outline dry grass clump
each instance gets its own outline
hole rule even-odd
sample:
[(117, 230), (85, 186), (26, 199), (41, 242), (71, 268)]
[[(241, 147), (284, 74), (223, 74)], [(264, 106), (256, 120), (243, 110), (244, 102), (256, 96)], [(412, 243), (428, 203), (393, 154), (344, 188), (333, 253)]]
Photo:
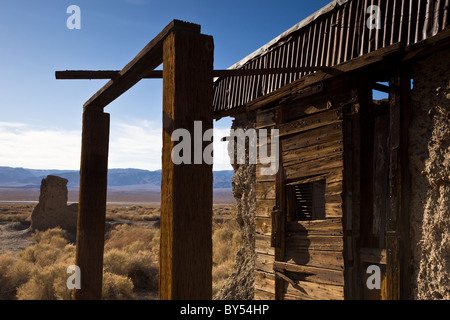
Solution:
[[(0, 299), (39, 300), (66, 300), (71, 299), (71, 293), (66, 284), (68, 278), (67, 267), (75, 263), (75, 246), (68, 242), (67, 233), (58, 227), (43, 232), (37, 231), (33, 234), (34, 245), (18, 253), (17, 258), (11, 253), (0, 255)], [(105, 243), (103, 293), (103, 299), (133, 299), (141, 297), (148, 297), (142, 295), (143, 291), (153, 292), (157, 289), (158, 277), (157, 257), (152, 246), (157, 240), (158, 232), (149, 228), (120, 225), (110, 232)]]
[(55, 228), (44, 232), (36, 231), (33, 235), (33, 239), (37, 244), (22, 251), (15, 257), (10, 253), (0, 255), (0, 283), (0, 298), (5, 299), (34, 300), (70, 299), (70, 293), (66, 285), (66, 281), (68, 276), (66, 272), (67, 267), (74, 264), (75, 247), (68, 243), (66, 232), (59, 228)]
[(234, 267), (236, 254), (240, 247), (242, 242), (241, 236), (237, 224), (235, 220), (229, 220), (221, 224), (215, 224), (213, 230), (213, 268), (212, 272), (213, 282), (213, 296), (217, 293), (224, 284), (227, 279), (232, 272)]
[(141, 221), (152, 221), (159, 220), (160, 216), (160, 206), (145, 206), (139, 205), (125, 206), (113, 205), (107, 207), (106, 219), (110, 221), (118, 220)]
[(105, 243), (104, 268), (105, 274), (109, 273), (125, 277), (130, 280), (134, 288), (139, 292), (157, 292), (158, 286), (158, 265), (159, 243), (159, 230), (152, 228), (148, 228), (136, 226), (120, 225), (111, 232)]
[[(69, 235), (59, 227), (42, 232), (36, 231), (32, 237), (34, 245), (20, 252), (15, 256), (11, 253), (0, 255), (0, 299), (17, 299), (36, 300), (71, 299), (72, 292), (67, 287), (66, 283), (69, 276), (67, 272), (68, 267), (75, 264), (75, 246), (69, 242)], [(135, 225), (122, 224), (109, 231), (105, 239), (103, 293), (103, 299), (157, 299), (159, 269), (158, 262), (160, 235), (160, 229), (140, 223)], [(230, 219), (232, 214), (227, 210), (221, 209), (222, 213), (213, 226), (213, 295), (221, 288), (232, 271), (235, 261), (235, 256), (241, 244), (240, 232), (234, 219)], [(142, 211), (135, 216), (145, 215)], [(137, 211), (144, 208), (136, 207)]]
[(35, 206), (34, 204), (19, 204), (21, 205), (13, 204), (2, 204), (0, 208), (0, 222), (30, 222), (31, 218), (31, 214)]

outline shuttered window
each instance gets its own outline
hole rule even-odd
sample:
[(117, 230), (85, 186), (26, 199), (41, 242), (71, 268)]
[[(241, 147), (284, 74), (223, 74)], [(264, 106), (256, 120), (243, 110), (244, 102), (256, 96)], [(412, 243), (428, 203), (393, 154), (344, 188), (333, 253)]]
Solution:
[(290, 199), (291, 207), (291, 217), (295, 220), (321, 220), (325, 219), (325, 180), (321, 180), (307, 183), (292, 185), (291, 190), (288, 194), (293, 199)]

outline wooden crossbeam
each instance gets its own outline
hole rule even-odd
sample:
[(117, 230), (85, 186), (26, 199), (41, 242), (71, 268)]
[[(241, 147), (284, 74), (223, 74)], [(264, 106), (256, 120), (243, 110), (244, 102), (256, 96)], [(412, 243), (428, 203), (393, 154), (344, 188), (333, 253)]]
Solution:
[(247, 112), (251, 112), (263, 106), (281, 99), (292, 94), (292, 92), (297, 92), (302, 89), (307, 87), (353, 71), (360, 70), (365, 67), (384, 61), (389, 57), (402, 52), (404, 47), (401, 43), (397, 43), (378, 50), (353, 59), (330, 68), (303, 77), (281, 88), (253, 100), (245, 105)]
[(171, 32), (178, 31), (193, 32), (191, 33), (200, 34), (200, 25), (199, 25), (178, 20), (174, 20), (169, 24), (152, 40), (141, 50), (138, 55), (125, 66), (122, 70), (118, 72), (118, 76), (113, 80), (111, 80), (107, 83), (84, 104), (84, 108), (102, 109), (121, 95), (142, 79), (144, 75), (152, 71), (163, 62), (163, 41)]
[[(329, 67), (318, 67), (315, 66), (311, 67), (287, 68), (276, 68), (254, 69), (242, 69), (220, 70), (213, 70), (212, 76), (220, 78), (238, 76), (244, 76), (267, 75), (272, 74), (295, 73), (317, 71), (325, 71)], [(120, 77), (120, 71), (114, 70), (101, 70), (97, 71), (85, 70), (68, 70), (64, 71), (55, 71), (55, 79), (110, 79), (115, 80)], [(153, 70), (143, 75), (141, 79), (150, 79), (161, 78), (163, 77), (162, 70)]]

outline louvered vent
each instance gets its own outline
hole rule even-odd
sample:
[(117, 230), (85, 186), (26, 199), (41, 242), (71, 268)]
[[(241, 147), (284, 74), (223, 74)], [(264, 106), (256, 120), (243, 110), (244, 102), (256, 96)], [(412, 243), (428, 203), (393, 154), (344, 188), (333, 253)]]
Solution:
[(305, 183), (307, 184), (302, 184), (294, 186), (295, 201), (296, 207), (296, 214), (297, 220), (311, 220), (313, 211), (313, 187), (312, 183)]
[(320, 220), (325, 219), (325, 180), (295, 185), (293, 187), (293, 192), (295, 207), (295, 218), (298, 220)]

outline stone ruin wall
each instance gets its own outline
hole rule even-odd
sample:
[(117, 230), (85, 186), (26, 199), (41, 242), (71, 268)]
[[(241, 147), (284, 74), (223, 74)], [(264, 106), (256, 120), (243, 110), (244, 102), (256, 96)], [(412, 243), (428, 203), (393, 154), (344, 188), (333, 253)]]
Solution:
[[(236, 204), (237, 213), (236, 217), (240, 230), (242, 238), (242, 245), (237, 254), (233, 272), (219, 292), (215, 295), (214, 299), (221, 300), (251, 300), (254, 296), (254, 272), (256, 255), (255, 252), (255, 221), (256, 199), (256, 180), (255, 176), (256, 164), (249, 164), (247, 153), (245, 164), (232, 164), (234, 170), (234, 174), (232, 180), (232, 189)], [(237, 116), (233, 122), (231, 130), (240, 128), (245, 130), (255, 127), (255, 118), (248, 118), (245, 114)], [(229, 142), (228, 151), (230, 157), (237, 154), (235, 146)], [(234, 154), (232, 149), (234, 147)]]
[(50, 175), (41, 181), (39, 202), (34, 209), (31, 216), (31, 228), (34, 230), (38, 230), (43, 231), (52, 228), (59, 227), (73, 233), (76, 232), (77, 224), (78, 204), (67, 205), (68, 195), (68, 191), (67, 186), (68, 180), (57, 176)]

